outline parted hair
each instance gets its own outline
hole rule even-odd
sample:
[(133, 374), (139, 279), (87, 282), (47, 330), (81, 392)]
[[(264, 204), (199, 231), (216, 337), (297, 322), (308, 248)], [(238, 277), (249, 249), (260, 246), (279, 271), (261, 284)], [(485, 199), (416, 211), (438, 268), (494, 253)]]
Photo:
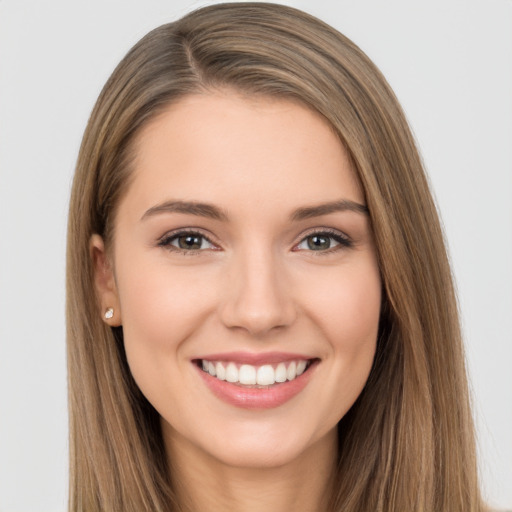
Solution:
[(122, 327), (112, 328), (104, 324), (94, 285), (94, 269), (89, 247), (92, 234), (101, 234), (108, 248), (115, 236), (114, 223), (117, 205), (130, 184), (135, 139), (143, 126), (181, 98), (218, 89), (232, 90), (238, 93), (295, 100), (324, 116), (349, 154), (364, 191), (373, 230), (383, 289), (383, 298), (376, 354), (367, 384), (351, 410), (339, 421), (339, 446), (337, 474), (329, 512), (483, 512), (478, 484), (474, 434), (456, 299), (440, 223), (414, 139), (395, 96), (379, 70), (355, 44), (327, 24), (297, 9), (273, 4), (256, 2), (220, 4), (196, 10), (179, 20), (152, 30), (129, 51), (106, 83), (91, 114), (80, 149), (70, 203), (67, 250), (67, 325), (70, 431), (70, 512), (168, 512), (180, 510), (173, 489), (173, 477), (167, 465), (158, 414), (142, 395), (131, 376), (124, 353)]

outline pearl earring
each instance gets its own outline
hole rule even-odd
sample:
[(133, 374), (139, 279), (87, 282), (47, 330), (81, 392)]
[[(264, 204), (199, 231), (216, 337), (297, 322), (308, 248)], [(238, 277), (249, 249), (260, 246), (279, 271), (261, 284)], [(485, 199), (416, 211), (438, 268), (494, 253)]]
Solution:
[(104, 316), (106, 320), (107, 319), (111, 319), (113, 317), (114, 313), (114, 309), (111, 307), (109, 307), (105, 312)]

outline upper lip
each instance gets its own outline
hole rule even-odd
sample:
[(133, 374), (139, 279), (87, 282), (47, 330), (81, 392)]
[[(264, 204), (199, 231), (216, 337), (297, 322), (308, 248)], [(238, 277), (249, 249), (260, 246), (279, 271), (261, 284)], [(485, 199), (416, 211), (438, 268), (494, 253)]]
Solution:
[(255, 366), (266, 364), (277, 364), (282, 362), (315, 359), (315, 357), (297, 353), (277, 352), (254, 353), (238, 351), (236, 352), (229, 352), (210, 354), (205, 355), (194, 358), (193, 360), (219, 361), (232, 362), (240, 364), (247, 364)]

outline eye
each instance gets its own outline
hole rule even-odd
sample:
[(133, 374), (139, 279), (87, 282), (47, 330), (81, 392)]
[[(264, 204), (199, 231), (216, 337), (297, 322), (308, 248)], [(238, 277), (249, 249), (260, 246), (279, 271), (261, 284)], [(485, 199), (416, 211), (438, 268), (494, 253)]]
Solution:
[(167, 247), (171, 249), (176, 249), (185, 252), (191, 252), (210, 249), (216, 249), (217, 247), (205, 236), (200, 233), (191, 231), (183, 231), (175, 233), (167, 234), (159, 241), (158, 245), (162, 247)]
[(352, 245), (351, 241), (346, 237), (337, 232), (327, 232), (315, 232), (308, 235), (296, 246), (296, 250), (303, 250), (321, 252), (326, 252), (339, 246), (346, 247), (351, 247)]

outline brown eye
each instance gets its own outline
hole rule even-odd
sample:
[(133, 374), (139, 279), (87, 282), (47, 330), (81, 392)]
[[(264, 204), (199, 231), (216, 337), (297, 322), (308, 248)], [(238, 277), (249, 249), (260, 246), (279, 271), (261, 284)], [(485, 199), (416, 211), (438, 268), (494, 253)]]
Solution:
[(199, 235), (188, 234), (182, 235), (176, 238), (177, 245), (180, 249), (191, 250), (200, 250), (202, 247), (203, 237)]
[(172, 249), (177, 249), (183, 251), (197, 251), (210, 249), (214, 249), (216, 246), (201, 234), (196, 232), (180, 232), (163, 237), (158, 245), (162, 247), (166, 247)]

